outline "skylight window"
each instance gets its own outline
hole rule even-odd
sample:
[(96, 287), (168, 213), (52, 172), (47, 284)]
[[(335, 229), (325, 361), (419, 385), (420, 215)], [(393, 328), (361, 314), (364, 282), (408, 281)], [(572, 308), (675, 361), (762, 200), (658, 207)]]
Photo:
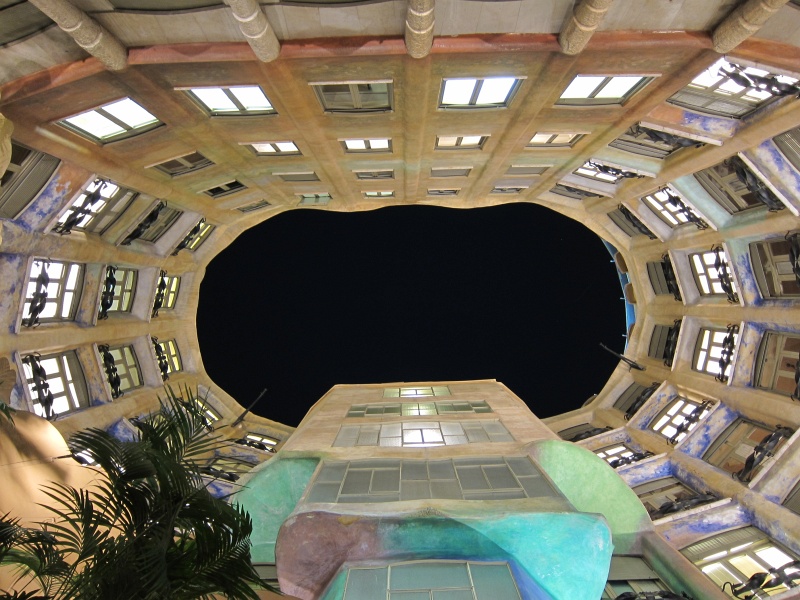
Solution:
[(445, 79), (443, 82), (439, 108), (472, 108), (487, 107), (502, 108), (507, 107), (514, 94), (518, 89), (522, 79), (511, 77), (491, 77), (482, 79), (472, 78)]
[(561, 105), (598, 105), (621, 104), (652, 79), (644, 76), (609, 76), (577, 75), (562, 94), (557, 103)]
[(363, 194), (365, 198), (379, 198), (394, 197), (394, 191), (364, 191)]
[(475, 135), (468, 136), (437, 136), (435, 149), (481, 149), (489, 136)]
[(323, 107), (326, 112), (382, 112), (391, 110), (393, 94), (391, 80), (369, 82), (317, 83), (310, 83)]
[(60, 124), (91, 140), (101, 142), (112, 141), (145, 132), (162, 124), (157, 118), (128, 97), (122, 99), (59, 121)]
[(372, 139), (350, 139), (340, 140), (345, 151), (349, 153), (391, 152), (391, 139), (385, 138), (376, 138)]
[(572, 147), (585, 134), (575, 133), (535, 133), (528, 144), (528, 147)]
[(272, 114), (276, 112), (261, 88), (257, 86), (235, 86), (233, 87), (210, 87), (192, 88), (185, 90), (187, 94), (209, 111), (212, 116), (225, 115), (247, 115)]
[(327, 205), (332, 198), (329, 193), (308, 193), (304, 194), (299, 194), (300, 200), (299, 205), (302, 206)]
[(300, 155), (301, 153), (295, 143), (291, 141), (284, 141), (280, 142), (266, 142), (246, 144), (258, 155)]

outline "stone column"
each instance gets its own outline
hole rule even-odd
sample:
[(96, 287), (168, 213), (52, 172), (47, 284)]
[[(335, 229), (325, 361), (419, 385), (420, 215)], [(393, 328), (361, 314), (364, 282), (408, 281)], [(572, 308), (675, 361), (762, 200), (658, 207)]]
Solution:
[(434, 14), (434, 8), (435, 0), (409, 0), (405, 28), (405, 42), (408, 54), (414, 58), (423, 58), (429, 54), (432, 46), (434, 25), (435, 21)]
[(86, 14), (65, 0), (29, 0), (32, 4), (49, 17), (64, 31), (72, 37), (78, 45), (102, 62), (109, 69), (115, 71), (123, 70), (127, 65), (127, 50), (113, 35)]
[(726, 53), (730, 51), (759, 30), (766, 21), (789, 0), (748, 0), (733, 11), (717, 26), (712, 35), (713, 49), (720, 53)]
[(1, 114), (0, 115), (0, 176), (4, 175), (7, 168), (10, 162), (11, 156), (11, 135), (13, 131), (13, 126), (12, 122)]
[(580, 53), (587, 44), (604, 17), (614, 0), (583, 0), (574, 10), (570, 18), (564, 26), (559, 36), (559, 43), (564, 54), (573, 55)]
[(280, 43), (269, 23), (265, 14), (256, 0), (223, 0), (230, 7), (234, 17), (238, 22), (241, 31), (259, 60), (269, 62), (277, 58), (280, 51)]

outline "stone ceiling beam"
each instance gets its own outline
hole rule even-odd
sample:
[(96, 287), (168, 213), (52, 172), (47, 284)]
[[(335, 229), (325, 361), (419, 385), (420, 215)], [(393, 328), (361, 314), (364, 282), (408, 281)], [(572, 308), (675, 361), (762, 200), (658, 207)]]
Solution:
[(433, 31), (435, 22), (434, 13), (435, 0), (409, 0), (405, 26), (405, 42), (408, 54), (414, 58), (423, 58), (429, 54), (433, 43)]
[(720, 53), (727, 53), (758, 31), (768, 19), (786, 4), (788, 0), (748, 0), (733, 11), (717, 26), (712, 35), (713, 49)]
[(127, 50), (118, 39), (84, 12), (65, 0), (29, 0), (32, 4), (56, 23), (60, 28), (74, 39), (79, 46), (98, 59), (110, 70), (119, 71), (127, 68)]
[(281, 49), (280, 43), (259, 3), (255, 0), (223, 0), (230, 7), (234, 17), (238, 23), (241, 31), (259, 60), (263, 62), (270, 62), (277, 58)]
[(583, 0), (575, 8), (571, 17), (564, 26), (559, 36), (559, 43), (564, 54), (573, 55), (580, 53), (585, 47), (608, 11), (614, 0)]

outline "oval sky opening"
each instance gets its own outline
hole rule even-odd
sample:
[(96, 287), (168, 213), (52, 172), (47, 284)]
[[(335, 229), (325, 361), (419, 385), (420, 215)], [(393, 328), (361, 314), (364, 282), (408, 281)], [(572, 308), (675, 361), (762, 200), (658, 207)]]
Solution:
[(201, 287), (197, 324), (199, 342), (205, 368), (215, 383), (246, 406), (266, 387), (270, 390), (253, 412), (295, 426), (310, 407), (334, 384), (440, 380), (496, 379), (506, 384), (541, 418), (579, 408), (589, 396), (600, 391), (618, 361), (599, 347), (601, 341), (620, 353), (624, 350), (625, 312), (617, 272), (601, 239), (581, 224), (539, 205), (508, 204), (489, 208), (457, 210), (428, 206), (389, 207), (367, 212), (344, 213), (310, 210), (289, 210), (246, 231), (210, 262)]

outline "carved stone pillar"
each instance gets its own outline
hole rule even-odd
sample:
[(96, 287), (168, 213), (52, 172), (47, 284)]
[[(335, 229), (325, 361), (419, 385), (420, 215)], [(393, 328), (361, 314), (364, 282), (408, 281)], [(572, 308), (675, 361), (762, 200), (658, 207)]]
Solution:
[(434, 14), (434, 0), (409, 0), (405, 28), (405, 42), (408, 54), (414, 58), (422, 58), (428, 55), (432, 46), (434, 25), (435, 21)]
[(614, 0), (583, 0), (575, 9), (569, 20), (565, 24), (559, 36), (559, 43), (564, 54), (573, 55), (580, 53), (587, 44), (604, 17)]
[(766, 21), (789, 0), (749, 0), (735, 9), (717, 26), (712, 35), (713, 49), (720, 53), (726, 53), (730, 51), (759, 30)]
[(54, 21), (60, 28), (71, 36), (79, 46), (102, 62), (108, 69), (116, 71), (124, 69), (127, 65), (127, 50), (114, 36), (85, 13), (65, 0), (30, 0), (30, 2)]
[(230, 7), (234, 17), (239, 24), (239, 28), (260, 61), (269, 62), (277, 58), (280, 51), (280, 44), (261, 7), (256, 0), (223, 0)]

